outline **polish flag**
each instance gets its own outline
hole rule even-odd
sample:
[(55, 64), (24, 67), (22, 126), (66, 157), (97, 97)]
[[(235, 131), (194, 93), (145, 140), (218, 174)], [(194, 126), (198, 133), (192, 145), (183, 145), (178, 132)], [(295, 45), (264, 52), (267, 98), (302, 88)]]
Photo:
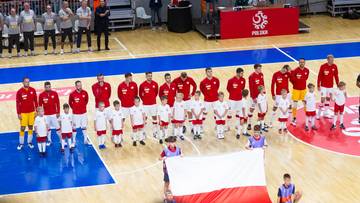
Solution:
[(216, 156), (196, 157), (177, 157), (169, 158), (165, 160), (169, 176), (171, 190), (177, 203), (271, 203), (267, 190), (266, 185), (264, 167), (264, 151), (261, 149), (257, 149)]

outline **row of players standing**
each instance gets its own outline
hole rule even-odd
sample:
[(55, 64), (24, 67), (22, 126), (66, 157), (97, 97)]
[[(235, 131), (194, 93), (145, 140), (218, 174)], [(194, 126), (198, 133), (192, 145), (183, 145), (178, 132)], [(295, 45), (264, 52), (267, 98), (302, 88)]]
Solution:
[[(194, 80), (184, 72), (172, 82), (170, 73), (165, 74), (165, 83), (159, 87), (158, 83), (153, 80), (151, 71), (146, 73), (146, 80), (138, 86), (132, 79), (132, 73), (125, 74), (125, 80), (118, 87), (118, 97), (121, 102), (115, 102), (121, 110), (122, 121), (130, 115), (133, 129), (133, 146), (138, 141), (144, 144), (145, 135), (143, 129), (147, 119), (155, 137), (162, 139), (167, 136), (159, 130), (159, 123), (161, 129), (168, 125), (171, 117), (175, 127), (174, 134), (183, 139), (184, 130), (181, 130), (187, 117), (189, 122), (185, 125), (193, 131), (195, 126), (202, 122), (208, 112), (213, 111), (214, 107), (219, 112), (214, 112), (216, 119), (218, 138), (223, 138), (226, 120), (236, 115), (239, 119), (236, 125), (238, 139), (241, 133), (248, 135), (247, 130), (251, 129), (252, 119), (255, 108), (258, 108), (258, 120), (263, 131), (267, 131), (264, 119), (267, 109), (264, 79), (260, 64), (255, 64), (253, 73), (249, 76), (250, 103), (248, 106), (246, 83), (243, 73), (243, 69), (237, 68), (235, 76), (228, 80), (227, 87), (229, 94), (229, 102), (218, 101), (223, 99), (223, 93), (219, 93), (220, 82), (218, 78), (214, 77), (211, 68), (206, 68), (206, 77), (200, 82), (200, 90), (204, 97), (204, 102), (198, 102), (197, 108), (203, 113), (194, 112), (194, 103), (191, 99), (196, 94), (197, 86)], [(286, 65), (272, 75), (271, 93), (275, 101), (272, 116), (275, 117), (282, 90), (286, 90), (286, 97), (289, 98), (289, 82), (293, 83), (292, 101), (292, 123), (296, 126), (297, 101), (305, 101), (306, 85), (309, 74), (309, 69), (305, 67), (305, 59), (299, 59), (299, 67), (292, 70)], [(32, 133), (35, 117), (35, 110), (38, 106), (36, 93), (34, 89), (29, 86), (29, 78), (24, 78), (23, 86), (17, 93), (16, 103), (18, 116), (21, 122), (19, 145), (18, 150), (22, 149), (24, 142), (24, 134), (26, 126), (28, 126), (28, 146), (32, 147)], [(72, 110), (71, 122), (72, 130), (72, 146), (75, 146), (76, 129), (81, 129), (84, 136), (84, 144), (90, 144), (87, 134), (87, 115), (88, 93), (82, 89), (81, 81), (75, 81), (76, 89), (69, 95), (69, 105)], [(50, 82), (45, 82), (45, 91), (39, 95), (39, 106), (43, 106), (46, 123), (49, 129), (56, 129), (59, 135), (70, 132), (63, 132), (57, 121), (60, 116), (60, 106), (57, 93), (51, 89)], [(318, 79), (318, 86), (321, 90), (321, 100), (326, 112), (329, 106), (331, 90), (334, 78), (338, 84), (338, 71), (336, 66), (333, 62), (333, 56), (329, 55), (326, 63), (321, 66)], [(109, 113), (111, 93), (111, 85), (104, 81), (104, 75), (100, 74), (97, 77), (98, 82), (92, 86), (97, 112), (95, 116), (102, 114), (111, 120)], [(166, 95), (166, 102), (172, 109), (167, 117), (157, 105), (157, 95), (164, 100)], [(200, 126), (193, 138), (202, 138), (198, 135), (202, 130)], [(103, 136), (104, 129), (96, 129), (98, 136)], [(48, 142), (49, 146), (52, 138), (48, 132)], [(120, 146), (121, 139), (117, 139), (116, 146)], [(169, 120), (163, 120), (158, 117), (163, 115)], [(103, 149), (103, 140), (99, 139), (101, 147)], [(123, 129), (111, 129), (116, 132)], [(323, 108), (321, 108), (318, 115), (320, 115)], [(97, 113), (102, 111), (106, 113)]]

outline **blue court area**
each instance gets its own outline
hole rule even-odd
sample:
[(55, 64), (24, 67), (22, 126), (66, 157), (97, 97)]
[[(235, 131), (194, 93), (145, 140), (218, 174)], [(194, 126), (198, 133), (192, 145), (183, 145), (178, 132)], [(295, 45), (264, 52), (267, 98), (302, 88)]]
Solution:
[(39, 157), (36, 141), (34, 137), (34, 149), (30, 149), (26, 145), (21, 152), (16, 149), (18, 142), (18, 132), (4, 133), (0, 134), (0, 152), (1, 156), (0, 163), (0, 195), (47, 190), (89, 186), (115, 183), (113, 178), (92, 146), (83, 146), (83, 136), (78, 134), (77, 139), (77, 146), (74, 153), (70, 153), (67, 147), (65, 154), (60, 154), (60, 145), (58, 137), (53, 134), (53, 145), (47, 148), (47, 157), (43, 158)]
[[(219, 67), (240, 65), (260, 63), (289, 62), (290, 58), (275, 48), (235, 51), (180, 55), (129, 59), (89, 62), (47, 65), (0, 69), (0, 75), (6, 75), (0, 79), (0, 84), (13, 83), (21, 82), (23, 76), (30, 76), (32, 81), (39, 81), (61, 79), (66, 79), (86, 77), (93, 77), (100, 73), (107, 75), (114, 75), (123, 74), (127, 72), (140, 73), (148, 71), (156, 72), (161, 71), (182, 70), (209, 67)], [(318, 45), (289, 47), (285, 47), (280, 49), (296, 59), (303, 58), (310, 60), (324, 59), (329, 53), (333, 54), (336, 58), (360, 56), (360, 42), (353, 42), (351, 43), (345, 43)]]

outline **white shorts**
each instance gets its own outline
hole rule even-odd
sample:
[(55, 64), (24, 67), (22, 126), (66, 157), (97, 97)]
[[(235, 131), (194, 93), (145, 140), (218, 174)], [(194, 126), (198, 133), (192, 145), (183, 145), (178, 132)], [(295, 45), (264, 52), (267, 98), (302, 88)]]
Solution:
[(229, 115), (233, 114), (232, 113), (236, 114), (237, 112), (241, 110), (241, 101), (230, 100), (228, 101), (229, 109)]
[(121, 107), (122, 113), (124, 118), (126, 118), (130, 117), (130, 111), (131, 107)]
[(213, 111), (215, 102), (206, 102), (205, 100), (204, 105), (205, 109), (204, 113), (207, 113)]
[(186, 111), (190, 111), (191, 113), (191, 110), (192, 100), (188, 100), (184, 101), (184, 108)]
[(330, 95), (332, 95), (334, 90), (333, 89), (333, 88), (320, 87), (321, 98), (322, 97), (330, 97)]
[[(279, 102), (282, 97), (281, 95), (275, 95), (275, 100), (274, 107), (278, 107), (279, 103)], [(290, 101), (292, 101), (291, 98), (291, 96), (289, 92), (287, 95), (287, 99)]]
[(56, 129), (56, 130), (60, 128), (59, 122), (57, 117), (54, 113), (54, 115), (46, 115), (44, 116), (46, 121), (47, 126), (48, 124), (49, 129)]
[(88, 120), (87, 119), (87, 114), (85, 113), (83, 114), (73, 114), (73, 128), (76, 129), (80, 128), (85, 129), (86, 129)]
[(143, 105), (144, 110), (147, 117), (150, 117), (157, 116), (157, 105), (155, 104), (151, 105)]

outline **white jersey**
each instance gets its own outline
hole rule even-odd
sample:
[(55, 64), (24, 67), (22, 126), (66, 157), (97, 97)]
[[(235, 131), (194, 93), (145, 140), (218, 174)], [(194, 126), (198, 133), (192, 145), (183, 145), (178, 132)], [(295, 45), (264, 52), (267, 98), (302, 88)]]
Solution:
[[(202, 109), (204, 112), (205, 108), (204, 103), (205, 102), (198, 100), (199, 101), (193, 100), (191, 104), (191, 110), (193, 110), (195, 114), (197, 114), (198, 115), (201, 111)], [(203, 114), (200, 114), (199, 119), (200, 120), (202, 120), (203, 116)]]
[(174, 120), (183, 121), (185, 120), (185, 105), (184, 101), (179, 102), (177, 101), (174, 102), (173, 111), (173, 116)]
[(95, 120), (96, 129), (97, 131), (101, 131), (106, 130), (107, 119), (107, 115), (105, 111), (102, 111), (96, 110), (95, 115), (94, 122)]
[(223, 114), (228, 110), (229, 110), (229, 107), (227, 102), (223, 101), (224, 102), (218, 101), (217, 100), (214, 104), (214, 111), (217, 111), (220, 116), (224, 115), (222, 116), (224, 117), (219, 117), (218, 115), (214, 114), (215, 115), (215, 119), (218, 120), (225, 120), (225, 117), (228, 116)]
[[(279, 109), (279, 118), (288, 118), (289, 116), (289, 112), (288, 110), (290, 106), (290, 100), (287, 98), (283, 99), (285, 98), (282, 98), (282, 97), (278, 99), (278, 108), (281, 109), (280, 111)], [(282, 112), (282, 110), (286, 110), (285, 111), (285, 113)]]
[(47, 129), (45, 116), (37, 116), (35, 119), (34, 126), (36, 127), (37, 131), (37, 136), (40, 137), (46, 137), (47, 135)]
[(267, 99), (265, 94), (259, 94), (257, 98), (257, 105), (260, 106), (261, 110), (261, 112), (260, 112), (260, 108), (259, 111), (260, 113), (263, 113), (267, 112)]
[(145, 113), (143, 107), (141, 106), (133, 106), (133, 108), (132, 106), (130, 110), (130, 114), (132, 117), (133, 121), (133, 125), (144, 125), (144, 117), (143, 117)]
[(305, 96), (306, 106), (306, 111), (308, 112), (312, 112), (316, 111), (316, 100), (315, 93), (307, 92)]
[(170, 107), (168, 104), (162, 105), (161, 103), (158, 107), (157, 112), (158, 117), (159, 115), (160, 121), (166, 122), (169, 122), (170, 121), (171, 111)]
[[(248, 115), (249, 110), (250, 106), (249, 102), (246, 98), (242, 98), (240, 106), (240, 109), (238, 113), (239, 117), (247, 117)], [(244, 110), (244, 114), (243, 112)]]
[(122, 109), (119, 109), (118, 111), (114, 109), (114, 110), (111, 111), (110, 116), (110, 120), (112, 120), (113, 131), (114, 130), (122, 130), (123, 126), (123, 119), (126, 117), (124, 117)]
[(344, 105), (346, 100), (346, 91), (338, 89), (337, 88), (334, 92), (334, 100), (337, 105), (340, 106)]
[(71, 133), (72, 131), (72, 119), (73, 115), (70, 113), (67, 114), (63, 113), (60, 116), (61, 129), (61, 133)]

